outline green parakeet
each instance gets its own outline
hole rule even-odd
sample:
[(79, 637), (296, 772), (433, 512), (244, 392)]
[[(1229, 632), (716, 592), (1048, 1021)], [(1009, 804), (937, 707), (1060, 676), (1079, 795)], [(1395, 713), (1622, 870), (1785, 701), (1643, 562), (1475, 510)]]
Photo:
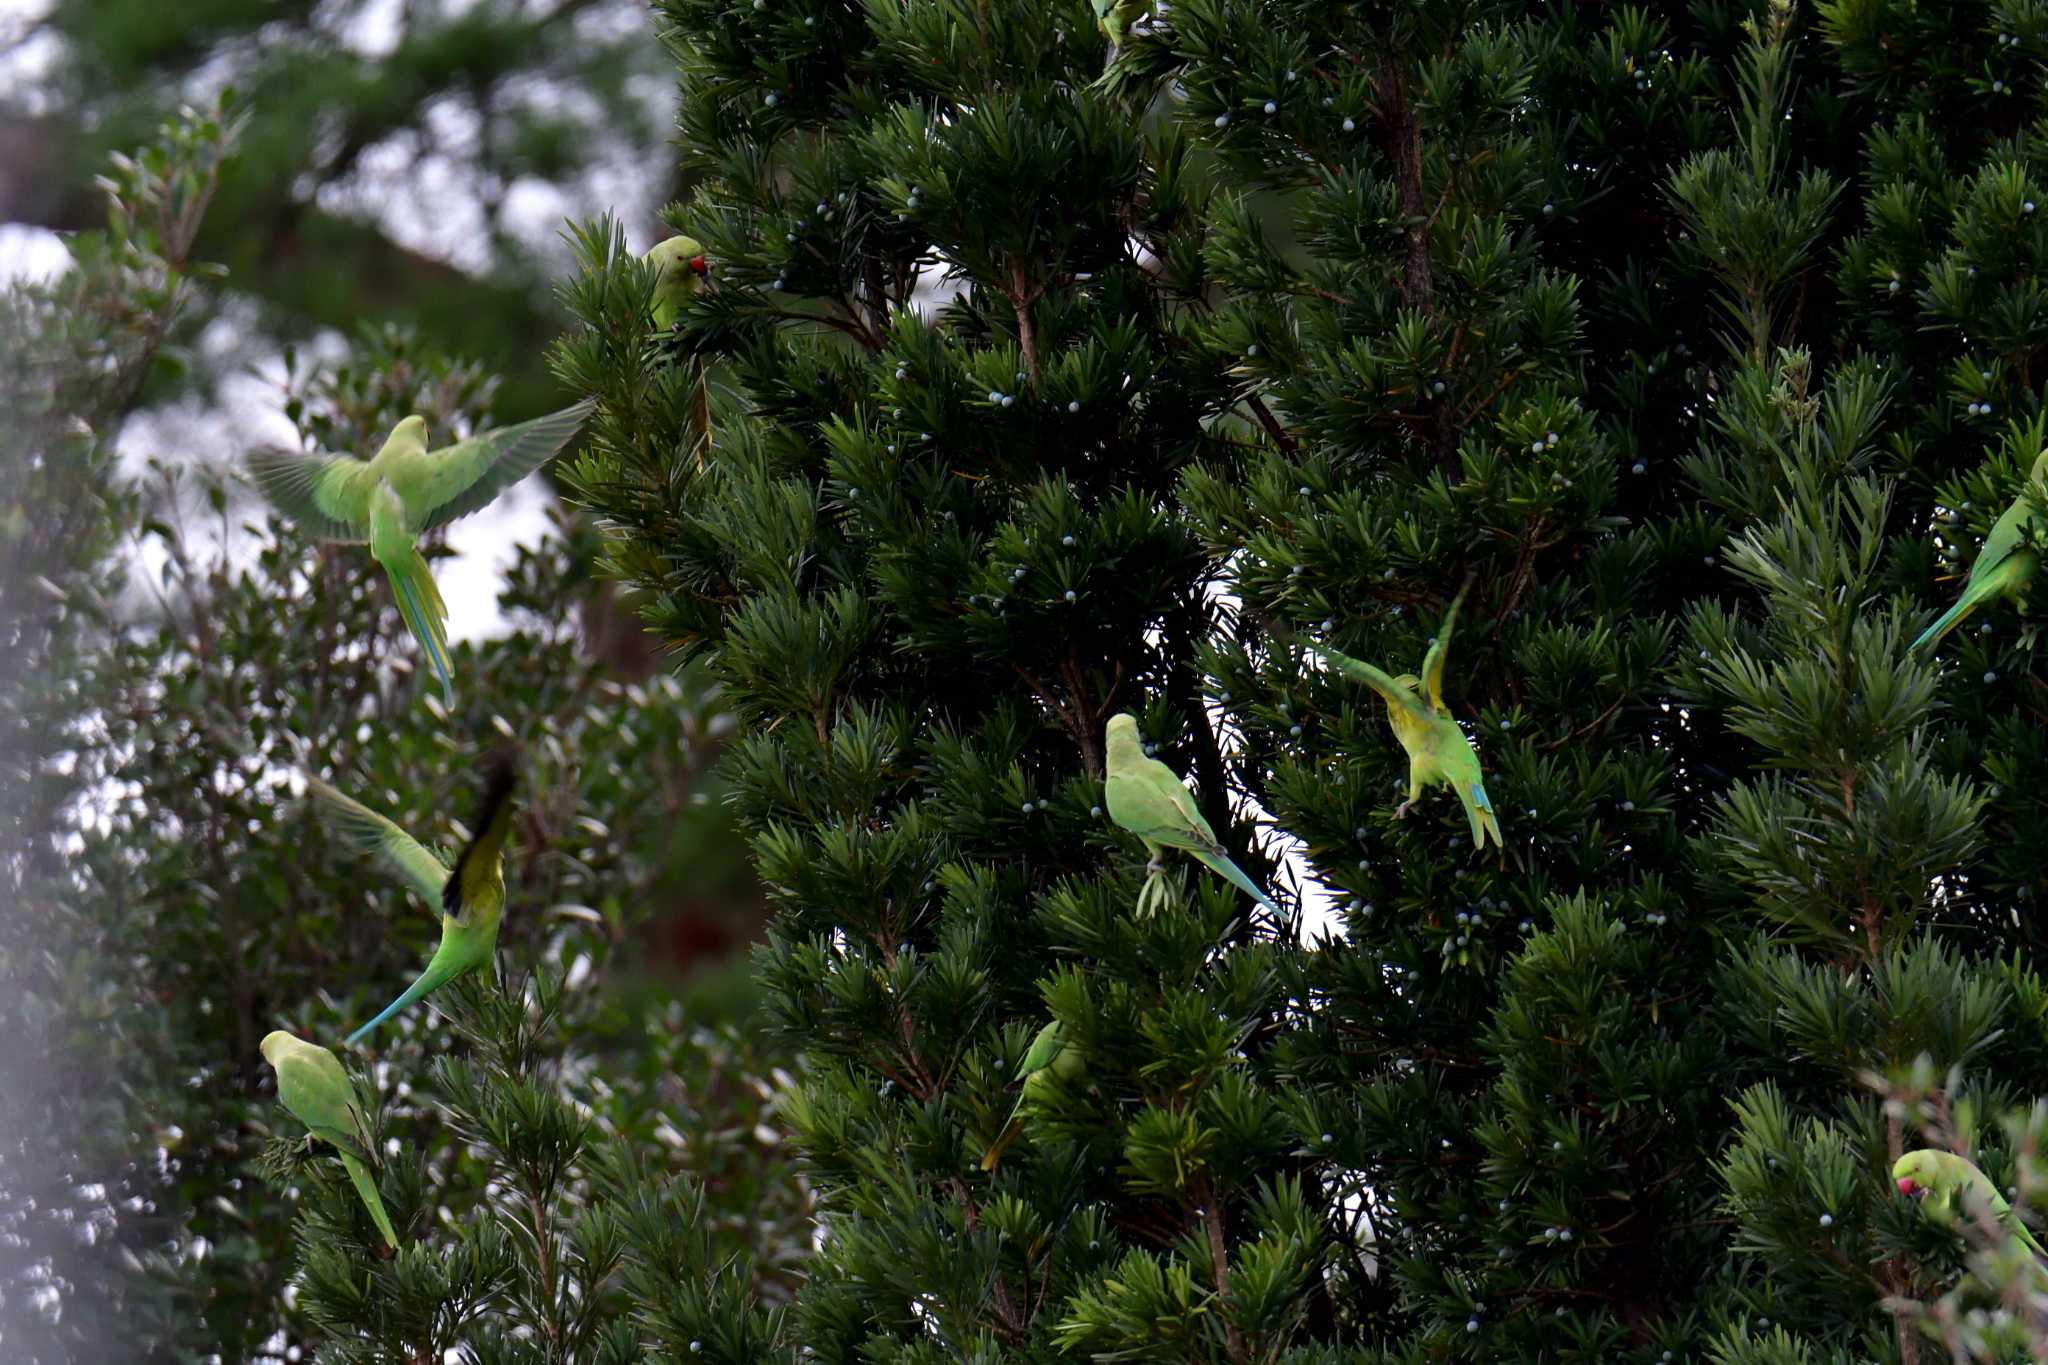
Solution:
[(1056, 1020), (1043, 1027), (1035, 1037), (1017, 1071), (1022, 1083), (1020, 1095), (1006, 1126), (981, 1159), (982, 1171), (993, 1171), (1007, 1148), (1021, 1132), (1026, 1108), (1042, 1102), (1046, 1090), (1054, 1080), (1067, 1081), (1078, 1079), (1087, 1072), (1086, 1058), (1079, 1051), (1065, 1047), (1063, 1026)]
[(1150, 0), (1090, 0), (1098, 28), (1109, 45), (1103, 73), (1096, 83), (1099, 87), (1107, 83), (1131, 27), (1146, 11)]
[(1496, 846), (1502, 846), (1501, 831), (1483, 783), (1479, 761), (1466, 735), (1442, 701), (1442, 677), (1452, 625), (1464, 595), (1461, 590), (1426, 653), (1420, 683), (1414, 675), (1393, 676), (1325, 645), (1307, 642), (1307, 646), (1346, 677), (1371, 687), (1384, 701), (1395, 736), (1410, 759), (1409, 797), (1396, 810), (1397, 817), (1404, 816), (1419, 798), (1425, 784), (1442, 783), (1452, 786), (1468, 814), (1475, 850), (1483, 848), (1489, 835)]
[(2048, 1258), (2048, 1253), (1987, 1176), (1968, 1159), (1939, 1149), (1920, 1149), (1903, 1154), (1892, 1167), (1892, 1176), (1901, 1194), (1919, 1198), (1921, 1212), (1936, 1224), (1953, 1229), (1978, 1206), (1989, 1209), (2004, 1229), (2038, 1257)]
[[(2000, 595), (2023, 597), (2039, 566), (2040, 556), (2027, 538), (2036, 517), (2026, 489), (1996, 521), (1970, 569), (1960, 597), (1913, 642), (1911, 650), (1930, 649), (1982, 603)], [(2038, 489), (2048, 477), (2048, 451), (2043, 451), (2037, 458), (2028, 479), (2028, 486)]]
[(399, 1243), (368, 1164), (375, 1159), (357, 1091), (333, 1052), (279, 1029), (265, 1036), (258, 1049), (275, 1071), (280, 1102), (309, 1129), (311, 1136), (334, 1146), (361, 1199), (386, 1243), (395, 1250)]
[(672, 327), (682, 306), (694, 296), (709, 269), (701, 244), (691, 237), (679, 235), (665, 239), (651, 248), (642, 259), (658, 271), (653, 297), (652, 320), (658, 330), (665, 332)]
[(425, 970), (398, 998), (347, 1036), (345, 1043), (353, 1045), (391, 1017), (461, 974), (492, 965), (505, 899), (501, 854), (509, 831), (515, 774), (510, 759), (501, 756), (491, 767), (470, 840), (451, 869), (390, 821), (321, 782), (308, 782), (330, 824), (354, 845), (382, 856), (417, 893), (440, 905), (441, 940)]
[(1179, 777), (1172, 770), (1143, 752), (1135, 717), (1125, 712), (1110, 718), (1106, 732), (1106, 807), (1112, 821), (1142, 838), (1151, 861), (1149, 871), (1156, 876), (1161, 872), (1164, 848), (1175, 848), (1186, 852), (1277, 914), (1280, 908), (1228, 856)]
[(263, 449), (248, 456), (249, 473), (267, 498), (315, 539), (366, 544), (389, 576), (401, 614), (449, 697), (454, 692), (445, 629), (447, 610), (415, 538), (479, 510), (554, 455), (575, 436), (593, 405), (587, 401), (530, 421), (483, 433), (452, 445), (430, 451), (425, 419), (415, 414), (400, 421), (374, 457), (367, 461), (348, 455)]

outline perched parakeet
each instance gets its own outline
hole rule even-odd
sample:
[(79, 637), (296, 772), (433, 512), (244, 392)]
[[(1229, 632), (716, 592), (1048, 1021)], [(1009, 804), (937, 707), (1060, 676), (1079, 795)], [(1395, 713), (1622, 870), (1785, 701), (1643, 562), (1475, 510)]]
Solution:
[(2037, 1256), (2048, 1258), (2048, 1253), (1987, 1176), (1968, 1159), (1939, 1149), (1921, 1149), (1904, 1153), (1892, 1167), (1892, 1176), (1901, 1194), (1919, 1198), (1921, 1213), (1943, 1227), (1954, 1228), (1977, 1207), (1988, 1208), (2007, 1231)]
[(546, 416), (481, 434), (436, 450), (429, 450), (426, 419), (414, 414), (400, 421), (373, 458), (266, 448), (248, 456), (249, 472), (268, 499), (310, 535), (325, 540), (367, 544), (388, 573), (403, 618), (449, 697), (453, 690), (445, 627), (448, 612), (416, 543), (416, 536), (478, 511), (555, 454), (575, 436), (592, 406), (588, 400)]
[(1280, 908), (1228, 856), (1179, 777), (1167, 767), (1144, 753), (1135, 717), (1123, 712), (1110, 718), (1106, 732), (1106, 807), (1113, 822), (1143, 839), (1151, 861), (1148, 871), (1156, 877), (1161, 871), (1164, 848), (1181, 849), (1276, 913)]
[(665, 239), (651, 248), (642, 259), (658, 271), (653, 297), (652, 320), (658, 330), (666, 332), (673, 326), (681, 308), (697, 291), (709, 268), (701, 244), (691, 237), (679, 235)]
[(1501, 831), (1483, 783), (1479, 761), (1469, 741), (1441, 698), (1442, 675), (1453, 622), (1464, 595), (1461, 590), (1426, 653), (1420, 683), (1427, 695), (1419, 694), (1417, 677), (1407, 674), (1395, 677), (1327, 646), (1309, 642), (1307, 646), (1346, 677), (1371, 687), (1383, 698), (1395, 736), (1410, 759), (1409, 797), (1396, 810), (1397, 817), (1404, 816), (1418, 799), (1425, 785), (1441, 782), (1454, 788), (1468, 815), (1475, 851), (1484, 847), (1488, 835), (1496, 846), (1502, 845)]
[(358, 1093), (333, 1052), (303, 1040), (284, 1030), (276, 1030), (263, 1037), (258, 1049), (275, 1071), (280, 1102), (309, 1129), (311, 1136), (334, 1146), (360, 1197), (386, 1243), (395, 1250), (399, 1244), (369, 1166), (374, 1156)]
[(1026, 1107), (1042, 1102), (1046, 1090), (1053, 1080), (1067, 1081), (1077, 1079), (1087, 1072), (1086, 1057), (1076, 1049), (1065, 1047), (1063, 1026), (1056, 1020), (1043, 1027), (1035, 1037), (1017, 1071), (1022, 1083), (1020, 1095), (1007, 1124), (980, 1161), (982, 1171), (993, 1171), (1007, 1148), (1021, 1132)]
[(1091, 0), (1098, 29), (1109, 44), (1109, 62), (1114, 62), (1130, 28), (1146, 11), (1148, 0)]
[[(2022, 598), (2039, 567), (2040, 556), (2027, 537), (2035, 522), (2034, 508), (2024, 491), (1996, 521), (1970, 569), (1960, 597), (1913, 642), (1911, 650), (1932, 649), (1943, 637), (1981, 604), (2002, 594)], [(2029, 487), (2041, 487), (2048, 478), (2048, 450), (2038, 455), (2028, 479)]]
[(384, 858), (417, 893), (440, 904), (441, 940), (424, 972), (397, 998), (343, 1041), (354, 1045), (382, 1023), (458, 975), (492, 965), (505, 897), (501, 856), (510, 826), (514, 770), (510, 759), (501, 755), (491, 766), (471, 837), (451, 871), (433, 854), (388, 820), (321, 782), (308, 782), (328, 821), (349, 841)]

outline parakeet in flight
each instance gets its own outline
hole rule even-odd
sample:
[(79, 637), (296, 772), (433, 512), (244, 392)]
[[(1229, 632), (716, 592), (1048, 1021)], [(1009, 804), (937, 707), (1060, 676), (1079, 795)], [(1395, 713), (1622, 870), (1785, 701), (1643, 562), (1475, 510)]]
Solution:
[(360, 1197), (386, 1243), (395, 1250), (399, 1243), (370, 1169), (373, 1153), (357, 1090), (331, 1050), (303, 1040), (286, 1031), (276, 1030), (263, 1037), (258, 1049), (275, 1071), (280, 1102), (309, 1129), (311, 1136), (334, 1146)]
[(1162, 872), (1164, 848), (1181, 849), (1276, 913), (1280, 908), (1228, 856), (1179, 777), (1165, 765), (1144, 754), (1135, 717), (1125, 712), (1110, 718), (1106, 731), (1106, 808), (1113, 822), (1142, 838), (1151, 861), (1147, 871), (1156, 877)]
[(1451, 786), (1466, 809), (1476, 852), (1490, 836), (1495, 846), (1502, 846), (1501, 831), (1483, 783), (1479, 761), (1469, 741), (1441, 698), (1442, 676), (1453, 623), (1464, 594), (1461, 590), (1426, 653), (1420, 683), (1427, 695), (1419, 694), (1415, 675), (1390, 676), (1381, 670), (1324, 645), (1308, 642), (1308, 647), (1346, 677), (1371, 687), (1383, 698), (1395, 736), (1410, 759), (1410, 786), (1408, 798), (1395, 812), (1400, 818), (1416, 803), (1425, 785), (1441, 782)]
[(562, 449), (575, 436), (592, 406), (588, 400), (551, 414), (429, 451), (426, 420), (415, 414), (400, 421), (373, 458), (263, 448), (248, 456), (248, 470), (265, 496), (310, 535), (324, 540), (367, 544), (388, 573), (403, 618), (449, 698), (454, 694), (445, 627), (448, 612), (416, 543), (416, 536), (478, 511)]
[(1078, 1050), (1065, 1046), (1063, 1026), (1056, 1020), (1042, 1028), (1033, 1040), (1018, 1068), (1022, 1084), (1020, 1095), (1005, 1128), (990, 1146), (979, 1163), (983, 1171), (993, 1171), (1007, 1148), (1021, 1132), (1026, 1107), (1041, 1103), (1052, 1080), (1072, 1081), (1087, 1073), (1086, 1059)]
[[(2027, 537), (2036, 519), (2033, 506), (2025, 490), (1995, 522), (1970, 570), (1960, 597), (1913, 642), (1911, 650), (1932, 649), (1943, 637), (1981, 604), (2002, 594), (2022, 598), (2039, 567), (2040, 556)], [(2029, 487), (2040, 488), (2048, 478), (2048, 450), (2038, 455), (2028, 479)]]
[(665, 239), (651, 248), (641, 259), (657, 269), (651, 316), (656, 329), (666, 332), (673, 326), (681, 308), (694, 296), (708, 272), (708, 264), (701, 244), (692, 237), (679, 235)]
[(390, 1018), (462, 973), (491, 966), (505, 901), (501, 856), (510, 827), (515, 772), (509, 756), (500, 755), (492, 764), (470, 838), (451, 871), (436, 856), (388, 820), (321, 782), (308, 782), (329, 823), (352, 844), (383, 857), (417, 893), (440, 906), (441, 940), (424, 972), (396, 999), (343, 1040), (352, 1045)]
[(1936, 1224), (1953, 1229), (1978, 1206), (1989, 1209), (2004, 1229), (2038, 1257), (2048, 1258), (2048, 1253), (1987, 1176), (1968, 1159), (1939, 1149), (1920, 1149), (1903, 1154), (1892, 1167), (1892, 1176), (1901, 1194), (1919, 1199), (1921, 1212)]

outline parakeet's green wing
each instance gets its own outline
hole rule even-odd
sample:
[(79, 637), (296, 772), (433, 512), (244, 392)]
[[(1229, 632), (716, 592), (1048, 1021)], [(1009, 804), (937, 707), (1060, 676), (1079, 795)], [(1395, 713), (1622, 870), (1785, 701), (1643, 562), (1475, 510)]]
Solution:
[(492, 766), (473, 827), (476, 831), (459, 856), (456, 864), (441, 890), (443, 912), (462, 922), (465, 908), (475, 904), (484, 885), (489, 881), (501, 855), (511, 825), (511, 797), (517, 774), (509, 759), (501, 756)]
[(575, 436), (594, 407), (593, 400), (585, 400), (566, 408), (530, 421), (486, 432), (431, 454), (451, 484), (461, 490), (428, 513), (417, 530), (428, 531), (481, 510), (506, 489), (552, 458)]
[(431, 906), (439, 903), (451, 881), (447, 867), (437, 857), (392, 822), (320, 780), (308, 778), (307, 787), (318, 802), (325, 822), (351, 846), (384, 858)]
[(321, 453), (311, 454), (267, 446), (251, 452), (245, 459), (245, 467), (262, 494), (310, 536), (327, 541), (362, 542), (369, 538), (366, 510), (349, 488), (351, 477), (368, 469), (367, 463), (350, 456)]
[(1425, 655), (1421, 679), (1425, 696), (1430, 707), (1439, 714), (1446, 711), (1442, 696), (1442, 679), (1452, 628), (1464, 596), (1462, 589), (1451, 605)]
[(1064, 1045), (1064, 1027), (1057, 1021), (1053, 1021), (1042, 1028), (1034, 1038), (1018, 1069), (1018, 1076), (1028, 1076), (1048, 1065), (1058, 1054)]
[(1324, 659), (1326, 663), (1351, 680), (1369, 686), (1389, 702), (1413, 714), (1417, 720), (1425, 721), (1431, 719), (1431, 713), (1414, 691), (1378, 668), (1334, 649), (1311, 641), (1304, 641), (1305, 646)]
[(355, 1089), (333, 1054), (322, 1047), (297, 1048), (276, 1062), (280, 1099), (315, 1135), (345, 1151), (360, 1155), (367, 1154), (365, 1130), (356, 1108)]
[[(1187, 789), (1167, 766), (1151, 759), (1142, 759), (1135, 771), (1111, 775), (1109, 781), (1115, 788), (1112, 815), (1122, 826), (1153, 842), (1185, 848), (1188, 831), (1196, 835), (1211, 849), (1221, 849), (1219, 842)], [(1165, 839), (1158, 835), (1169, 832), (1180, 837)]]

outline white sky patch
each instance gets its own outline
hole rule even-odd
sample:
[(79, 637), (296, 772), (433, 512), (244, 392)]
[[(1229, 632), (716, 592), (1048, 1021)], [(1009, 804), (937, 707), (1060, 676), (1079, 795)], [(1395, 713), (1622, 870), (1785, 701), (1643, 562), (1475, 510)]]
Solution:
[(379, 58), (388, 57), (398, 47), (403, 11), (407, 0), (368, 0), (355, 8), (343, 7), (334, 22), (324, 25), (348, 49), (366, 57)]
[(450, 525), (446, 542), (459, 556), (432, 560), (436, 579), (449, 610), (448, 631), (451, 641), (496, 638), (510, 633), (510, 624), (498, 609), (497, 595), (521, 545), (538, 545), (549, 533), (548, 511), (553, 500), (544, 481), (536, 475), (505, 491), (481, 512)]
[[(1304, 945), (1312, 945), (1326, 938), (1341, 941), (1348, 936), (1347, 926), (1338, 912), (1336, 895), (1317, 880), (1307, 858), (1305, 842), (1280, 826), (1270, 812), (1246, 794), (1233, 792), (1233, 813), (1255, 825), (1262, 849), (1275, 861), (1278, 881), (1298, 894), (1299, 934)], [(1206, 718), (1226, 759), (1235, 761), (1241, 751), (1241, 734), (1220, 702), (1204, 697)], [(1241, 606), (1233, 591), (1220, 578), (1209, 583), (1206, 599), (1227, 614), (1235, 615)]]
[[(63, 273), (70, 264), (71, 258), (61, 236), (50, 230), (18, 224), (0, 224), (0, 282), (11, 280), (48, 281)], [(7, 78), (1, 73), (0, 83)]]
[(53, 30), (29, 31), (55, 8), (52, 0), (0, 0), (0, 90), (7, 90), (9, 104), (34, 117), (50, 112), (53, 102), (45, 90), (47, 75), (62, 53), (62, 41)]

